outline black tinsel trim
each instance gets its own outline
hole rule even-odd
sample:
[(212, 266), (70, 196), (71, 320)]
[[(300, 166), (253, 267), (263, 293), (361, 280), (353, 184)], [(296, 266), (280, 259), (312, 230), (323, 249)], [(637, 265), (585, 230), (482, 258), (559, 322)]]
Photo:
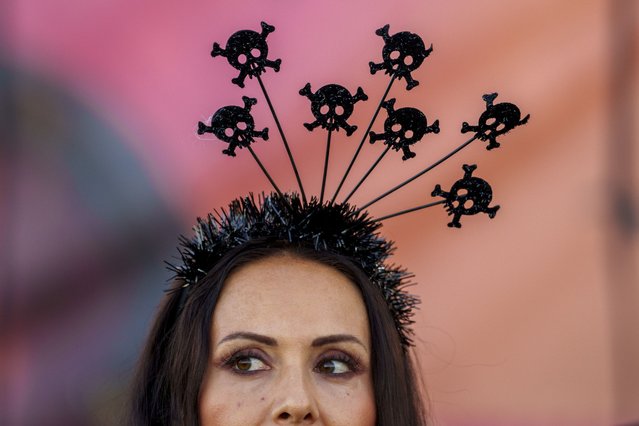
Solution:
[(270, 238), (296, 244), (311, 245), (315, 250), (331, 252), (345, 256), (357, 263), (374, 284), (380, 289), (392, 315), (404, 348), (411, 346), (413, 308), (419, 303), (419, 299), (405, 290), (412, 275), (400, 267), (384, 264), (393, 251), (393, 243), (386, 240), (377, 233), (381, 223), (369, 217), (367, 212), (357, 212), (356, 208), (346, 203), (342, 204), (328, 203), (320, 204), (316, 197), (305, 205), (296, 193), (276, 194), (260, 195), (257, 200), (251, 195), (233, 200), (227, 209), (207, 215), (207, 219), (197, 218), (193, 238), (179, 237), (181, 264), (177, 265), (168, 263), (170, 269), (185, 286), (196, 285), (228, 251), (255, 239)]

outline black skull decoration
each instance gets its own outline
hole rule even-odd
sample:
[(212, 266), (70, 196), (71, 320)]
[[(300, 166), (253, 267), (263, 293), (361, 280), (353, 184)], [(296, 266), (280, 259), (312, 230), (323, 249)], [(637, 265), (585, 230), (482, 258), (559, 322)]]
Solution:
[(497, 93), (483, 95), (483, 99), (486, 103), (486, 110), (481, 114), (478, 125), (472, 126), (465, 122), (462, 124), (461, 133), (476, 132), (478, 138), (483, 141), (490, 141), (486, 148), (487, 150), (491, 150), (500, 146), (496, 139), (497, 137), (506, 133), (516, 127), (520, 125), (526, 124), (530, 116), (529, 113), (521, 120), (521, 113), (518, 107), (511, 103), (503, 103), (493, 104), (493, 102), (498, 95)]
[(330, 131), (344, 129), (349, 137), (357, 128), (357, 126), (348, 124), (346, 120), (351, 116), (354, 104), (359, 101), (366, 101), (368, 97), (359, 86), (354, 96), (345, 87), (335, 84), (331, 84), (323, 86), (314, 93), (312, 93), (310, 83), (307, 83), (299, 92), (301, 96), (306, 96), (311, 102), (311, 110), (316, 120), (311, 123), (304, 123), (304, 126), (310, 131), (319, 126)]
[(399, 32), (392, 36), (389, 35), (389, 24), (377, 30), (376, 34), (382, 37), (385, 43), (382, 53), (383, 62), (379, 64), (372, 62), (369, 63), (371, 75), (377, 72), (384, 69), (386, 74), (390, 74), (395, 76), (399, 79), (405, 78), (407, 82), (407, 90), (410, 90), (420, 83), (412, 78), (411, 72), (415, 70), (422, 64), (424, 60), (433, 50), (432, 45), (426, 50), (423, 40), (418, 35), (408, 32)]
[(454, 215), (453, 219), (447, 226), (459, 228), (461, 227), (460, 219), (462, 215), (474, 215), (481, 212), (488, 214), (492, 220), (501, 206), (488, 207), (492, 199), (492, 190), (489, 184), (484, 180), (480, 178), (471, 176), (477, 165), (463, 165), (464, 177), (454, 183), (449, 192), (446, 192), (441, 189), (440, 185), (436, 185), (431, 195), (445, 198), (444, 203), (449, 215)]
[(383, 103), (382, 107), (387, 110), (388, 116), (384, 124), (384, 133), (378, 134), (371, 131), (369, 134), (371, 143), (381, 140), (396, 151), (402, 150), (403, 153), (402, 160), (406, 160), (414, 157), (417, 155), (410, 150), (410, 146), (421, 140), (424, 135), (428, 133), (439, 133), (439, 120), (435, 120), (432, 125), (428, 126), (426, 117), (420, 110), (410, 107), (406, 107), (395, 110), (394, 105), (396, 100), (393, 98)]
[(214, 43), (211, 56), (215, 57), (219, 55), (226, 57), (230, 65), (240, 71), (239, 76), (232, 79), (232, 82), (242, 88), (244, 87), (244, 81), (246, 77), (259, 76), (268, 67), (272, 68), (278, 73), (282, 59), (272, 60), (267, 59), (268, 53), (268, 46), (266, 40), (268, 34), (274, 31), (274, 27), (264, 22), (261, 22), (262, 32), (260, 33), (250, 30), (241, 30), (231, 35), (227, 42), (226, 49), (222, 49), (218, 43)]
[(227, 106), (218, 109), (212, 117), (210, 127), (202, 122), (198, 122), (198, 134), (212, 133), (219, 139), (229, 144), (228, 148), (222, 151), (225, 154), (234, 157), (236, 148), (248, 148), (254, 141), (254, 137), (258, 137), (264, 140), (268, 140), (268, 128), (265, 128), (261, 131), (256, 131), (253, 117), (250, 113), (250, 109), (257, 102), (255, 98), (251, 98), (243, 96), (244, 107), (234, 106), (235, 105)]

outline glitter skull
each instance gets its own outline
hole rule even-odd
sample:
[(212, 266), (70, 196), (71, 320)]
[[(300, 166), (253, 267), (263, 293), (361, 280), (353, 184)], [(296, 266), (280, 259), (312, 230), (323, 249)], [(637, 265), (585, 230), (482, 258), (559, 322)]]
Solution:
[(407, 82), (407, 90), (410, 90), (420, 83), (412, 78), (411, 72), (417, 69), (428, 55), (432, 52), (432, 45), (426, 50), (423, 40), (418, 35), (408, 32), (399, 32), (392, 36), (389, 35), (389, 24), (377, 30), (376, 34), (382, 37), (385, 43), (382, 52), (383, 62), (378, 64), (371, 62), (369, 63), (371, 75), (377, 72), (384, 69), (386, 74), (390, 74), (395, 76), (400, 79), (405, 78)]
[(311, 102), (311, 110), (316, 120), (311, 123), (304, 123), (304, 126), (310, 131), (319, 126), (330, 131), (344, 129), (349, 137), (357, 128), (357, 126), (348, 124), (346, 120), (351, 116), (354, 104), (359, 101), (366, 101), (368, 97), (359, 86), (354, 96), (345, 87), (335, 84), (331, 84), (323, 86), (314, 93), (312, 93), (310, 83), (307, 83), (299, 92), (301, 96), (306, 96)]
[(218, 109), (212, 117), (210, 127), (202, 122), (198, 122), (198, 134), (212, 133), (219, 139), (229, 144), (229, 148), (222, 151), (225, 154), (234, 157), (236, 148), (249, 148), (255, 137), (258, 137), (264, 140), (268, 140), (268, 128), (265, 128), (261, 131), (256, 131), (253, 117), (250, 113), (251, 107), (257, 102), (256, 99), (243, 96), (244, 107), (234, 106), (235, 105), (227, 106)]
[(239, 76), (232, 79), (232, 82), (242, 88), (244, 87), (244, 81), (246, 77), (259, 76), (268, 67), (272, 68), (278, 73), (282, 59), (272, 60), (267, 59), (268, 53), (268, 46), (266, 40), (268, 34), (274, 31), (274, 27), (264, 22), (261, 22), (262, 32), (260, 33), (250, 30), (241, 30), (231, 35), (227, 42), (226, 49), (222, 49), (218, 43), (214, 43), (211, 56), (215, 57), (219, 55), (226, 57), (230, 65), (241, 72)]
[(483, 95), (483, 99), (486, 103), (486, 110), (480, 116), (478, 125), (472, 126), (465, 122), (462, 124), (461, 133), (475, 132), (478, 138), (483, 141), (490, 141), (486, 148), (487, 150), (491, 150), (500, 146), (496, 139), (499, 136), (504, 134), (518, 126), (526, 123), (531, 115), (527, 115), (520, 121), (521, 113), (518, 107), (511, 103), (503, 103), (493, 104), (494, 99), (499, 95), (495, 93)]
[(402, 160), (406, 160), (417, 156), (414, 152), (410, 151), (410, 146), (420, 141), (425, 134), (430, 133), (439, 133), (439, 120), (437, 120), (430, 126), (428, 126), (426, 116), (419, 110), (414, 108), (408, 107), (401, 108), (397, 110), (394, 109), (395, 99), (390, 99), (381, 105), (388, 112), (388, 117), (385, 121), (384, 126), (385, 133), (377, 134), (371, 131), (369, 134), (371, 144), (381, 139), (387, 145), (397, 151), (401, 149), (403, 153)]
[(464, 177), (454, 183), (449, 192), (446, 192), (441, 189), (440, 185), (436, 185), (431, 195), (443, 197), (445, 206), (449, 215), (454, 215), (453, 219), (447, 226), (459, 228), (461, 227), (460, 219), (462, 215), (474, 215), (481, 212), (486, 213), (491, 219), (494, 218), (500, 206), (488, 207), (492, 199), (492, 190), (489, 184), (485, 180), (471, 176), (477, 165), (463, 165)]

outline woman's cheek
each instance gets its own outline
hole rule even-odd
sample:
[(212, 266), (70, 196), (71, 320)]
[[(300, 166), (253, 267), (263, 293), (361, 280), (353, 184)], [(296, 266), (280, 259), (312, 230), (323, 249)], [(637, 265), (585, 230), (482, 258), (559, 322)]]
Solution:
[[(202, 426), (243, 426), (260, 423), (269, 418), (269, 414), (267, 397), (269, 390), (265, 380), (256, 379), (250, 380), (239, 380), (234, 377), (219, 377), (205, 384), (200, 402), (200, 420)], [(222, 372), (222, 376), (227, 375)]]
[(318, 403), (320, 411), (320, 417), (329, 425), (370, 426), (375, 426), (376, 415), (375, 400), (369, 375), (362, 375), (342, 383), (329, 380), (325, 380), (317, 384), (318, 388)]

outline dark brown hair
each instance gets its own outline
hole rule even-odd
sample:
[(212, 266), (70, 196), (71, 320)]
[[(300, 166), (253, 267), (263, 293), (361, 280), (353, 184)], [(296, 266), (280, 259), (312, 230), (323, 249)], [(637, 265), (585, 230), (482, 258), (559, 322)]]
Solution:
[(195, 426), (199, 424), (198, 409), (200, 390), (210, 354), (210, 333), (213, 313), (224, 283), (232, 271), (248, 263), (285, 252), (335, 268), (352, 281), (360, 290), (368, 315), (372, 347), (371, 368), (377, 415), (377, 425), (421, 426), (426, 424), (424, 406), (421, 393), (417, 385), (410, 354), (404, 350), (387, 305), (379, 289), (374, 286), (360, 268), (344, 256), (279, 242), (258, 240), (229, 251), (221, 261), (193, 288), (180, 289), (181, 283), (174, 283), (174, 290), (169, 293), (159, 311), (143, 352), (133, 384), (130, 411), (130, 424), (137, 426), (145, 425), (182, 425)]

